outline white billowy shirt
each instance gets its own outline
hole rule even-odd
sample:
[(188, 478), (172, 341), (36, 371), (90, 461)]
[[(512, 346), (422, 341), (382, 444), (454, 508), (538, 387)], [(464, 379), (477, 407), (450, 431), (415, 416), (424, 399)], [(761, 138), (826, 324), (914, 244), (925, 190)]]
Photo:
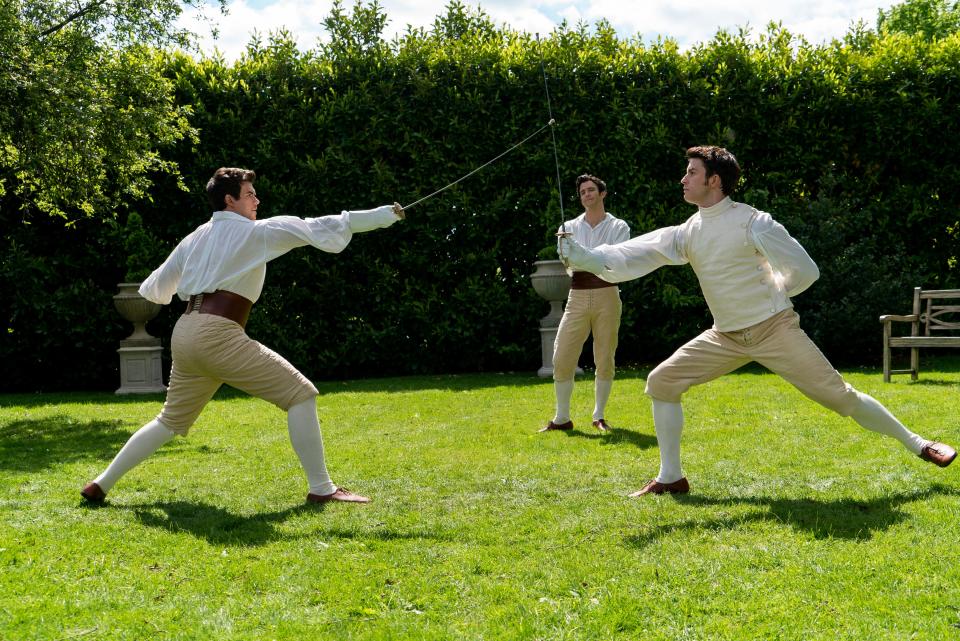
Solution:
[(264, 283), (267, 262), (296, 248), (309, 245), (328, 252), (337, 253), (343, 250), (352, 238), (349, 213), (313, 218), (300, 218), (292, 216), (279, 216), (254, 221), (231, 211), (216, 211), (208, 222), (199, 227), (181, 241), (161, 266), (143, 282), (139, 290), (143, 297), (160, 304), (168, 304), (176, 293), (184, 302), (192, 295), (224, 290), (238, 294), (255, 303), (259, 297)]
[(690, 264), (695, 272), (714, 321), (714, 327), (720, 331), (735, 331), (754, 325), (793, 305), (789, 299), (808, 288), (820, 276), (817, 266), (800, 244), (768, 214), (727, 198), (713, 206), (701, 209), (681, 225), (659, 229), (616, 245), (603, 245), (594, 249), (604, 258), (605, 270), (598, 275), (609, 282), (619, 282), (643, 276), (664, 265)]
[[(628, 240), (630, 236), (630, 230), (627, 223), (607, 212), (598, 225), (592, 227), (586, 220), (586, 212), (571, 221), (567, 221), (557, 230), (563, 232), (570, 232), (575, 241), (586, 248), (593, 248), (603, 245), (614, 245)], [(572, 273), (572, 270), (568, 269), (568, 273)]]

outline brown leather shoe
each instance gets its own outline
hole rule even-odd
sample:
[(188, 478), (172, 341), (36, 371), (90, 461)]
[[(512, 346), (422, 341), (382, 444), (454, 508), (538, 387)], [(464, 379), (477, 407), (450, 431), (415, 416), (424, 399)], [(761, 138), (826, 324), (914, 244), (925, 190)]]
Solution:
[(957, 455), (956, 450), (950, 446), (939, 442), (931, 442), (921, 450), (920, 458), (924, 460), (935, 464), (941, 467), (946, 467), (951, 464)]
[(668, 483), (661, 483), (654, 479), (650, 481), (640, 490), (630, 494), (629, 497), (638, 497), (650, 493), (659, 495), (665, 492), (674, 493), (689, 493), (689, 484), (686, 478), (684, 477), (674, 482)]
[(606, 423), (605, 419), (601, 418), (593, 421), (592, 426), (602, 433), (608, 433), (612, 431), (612, 426)]
[(567, 422), (559, 424), (554, 423), (551, 419), (547, 425), (542, 428), (538, 430), (538, 432), (555, 431), (565, 431), (572, 430), (574, 426), (572, 420), (568, 420)]
[(90, 503), (99, 504), (104, 502), (106, 494), (98, 484), (94, 482), (88, 482), (83, 488), (80, 493), (85, 500)]
[(309, 503), (323, 503), (336, 501), (338, 502), (361, 503), (367, 503), (372, 502), (370, 498), (353, 493), (347, 489), (339, 486), (332, 494), (322, 495), (308, 493), (306, 500)]

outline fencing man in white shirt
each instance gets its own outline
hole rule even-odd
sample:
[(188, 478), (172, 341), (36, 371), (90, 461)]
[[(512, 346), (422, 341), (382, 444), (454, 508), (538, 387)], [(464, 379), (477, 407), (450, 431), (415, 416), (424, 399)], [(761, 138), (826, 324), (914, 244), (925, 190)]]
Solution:
[(214, 212), (211, 219), (182, 240), (162, 265), (141, 284), (140, 294), (159, 304), (168, 304), (175, 293), (188, 307), (175, 326), (171, 340), (173, 362), (165, 405), (158, 416), (133, 434), (105, 471), (80, 491), (87, 501), (100, 504), (119, 478), (177, 435), (185, 436), (208, 401), (224, 383), (271, 402), (287, 412), (289, 438), (305, 472), (309, 487), (307, 501), (313, 503), (332, 501), (369, 502), (367, 498), (336, 486), (327, 473), (315, 399), (318, 393), (314, 385), (281, 356), (247, 336), (244, 329), (251, 307), (261, 294), (268, 262), (295, 248), (309, 245), (334, 254), (344, 250), (354, 233), (387, 227), (404, 216), (398, 204), (362, 211), (345, 211), (338, 215), (310, 218), (279, 216), (257, 221), (258, 200), (253, 184), (257, 175), (251, 170), (220, 167), (206, 185), (207, 195)]
[(621, 244), (587, 248), (570, 239), (561, 239), (563, 251), (574, 268), (587, 270), (613, 283), (643, 276), (664, 265), (690, 264), (697, 276), (715, 325), (684, 345), (649, 374), (645, 391), (653, 401), (653, 413), (661, 460), (659, 474), (633, 495), (689, 492), (689, 485), (680, 464), (680, 442), (683, 425), (681, 397), (688, 388), (714, 379), (755, 360), (788, 381), (809, 398), (844, 416), (850, 416), (862, 427), (895, 438), (920, 458), (945, 468), (956, 456), (956, 451), (946, 444), (925, 440), (905, 427), (877, 401), (847, 384), (800, 327), (790, 299), (808, 288), (819, 276), (818, 268), (802, 247), (770, 215), (729, 199), (740, 178), (740, 167), (732, 154), (720, 147), (692, 147), (687, 152), (688, 166), (682, 181), (684, 199), (700, 209), (682, 225), (655, 230)]
[[(605, 408), (611, 392), (615, 371), (614, 360), (622, 309), (618, 287), (586, 271), (569, 270), (572, 277), (571, 288), (555, 341), (553, 360), (553, 373), (556, 401), (555, 416), (540, 432), (573, 429), (570, 406), (577, 363), (586, 339), (592, 333), (595, 368), (595, 402), (592, 425), (602, 432), (608, 432), (610, 427), (605, 418)], [(606, 212), (604, 202), (607, 191), (604, 181), (593, 175), (585, 174), (577, 177), (576, 184), (581, 202), (585, 209), (584, 213), (561, 227), (561, 232), (568, 232), (582, 246), (590, 248), (602, 245), (612, 245), (629, 239), (629, 228), (627, 223)]]

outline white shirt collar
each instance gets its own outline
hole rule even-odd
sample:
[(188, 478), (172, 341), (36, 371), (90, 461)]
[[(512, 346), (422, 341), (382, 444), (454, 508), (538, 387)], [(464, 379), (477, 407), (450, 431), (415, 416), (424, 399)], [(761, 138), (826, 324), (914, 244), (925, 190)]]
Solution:
[[(614, 216), (608, 211), (604, 211), (604, 218), (592, 229), (595, 229), (608, 222)], [(583, 212), (577, 219), (585, 224), (589, 225), (586, 220), (587, 213)]]
[(229, 220), (252, 223), (253, 221), (235, 212), (223, 210), (217, 211), (212, 214), (211, 221), (225, 220)]

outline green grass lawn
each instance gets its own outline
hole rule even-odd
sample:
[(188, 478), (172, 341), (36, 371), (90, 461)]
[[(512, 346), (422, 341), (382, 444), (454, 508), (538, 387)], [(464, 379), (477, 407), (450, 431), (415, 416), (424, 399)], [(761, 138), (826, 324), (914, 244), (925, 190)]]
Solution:
[[(643, 372), (621, 372), (607, 412), (616, 433), (603, 437), (590, 429), (592, 380), (578, 380), (573, 405), (574, 433), (534, 434), (552, 414), (552, 383), (524, 374), (384, 379), (320, 384), (319, 406), (330, 470), (336, 482), (375, 499), (371, 505), (307, 506), (305, 480), (288, 440), (284, 413), (261, 401), (226, 392), (209, 405), (187, 439), (176, 439), (119, 482), (102, 508), (82, 506), (78, 490), (104, 467), (131, 433), (159, 412), (161, 397), (125, 399), (106, 394), (0, 396), (0, 640), (117, 639), (531, 639), (731, 639), (960, 639), (960, 464), (944, 470), (923, 462), (898, 445), (808, 401), (776, 376), (748, 369), (693, 390), (685, 398), (684, 465), (693, 490), (686, 496), (627, 498), (657, 471), (658, 457)], [(845, 371), (848, 381), (888, 406), (901, 420), (925, 436), (960, 445), (960, 372), (947, 367), (884, 385), (877, 370)]]

